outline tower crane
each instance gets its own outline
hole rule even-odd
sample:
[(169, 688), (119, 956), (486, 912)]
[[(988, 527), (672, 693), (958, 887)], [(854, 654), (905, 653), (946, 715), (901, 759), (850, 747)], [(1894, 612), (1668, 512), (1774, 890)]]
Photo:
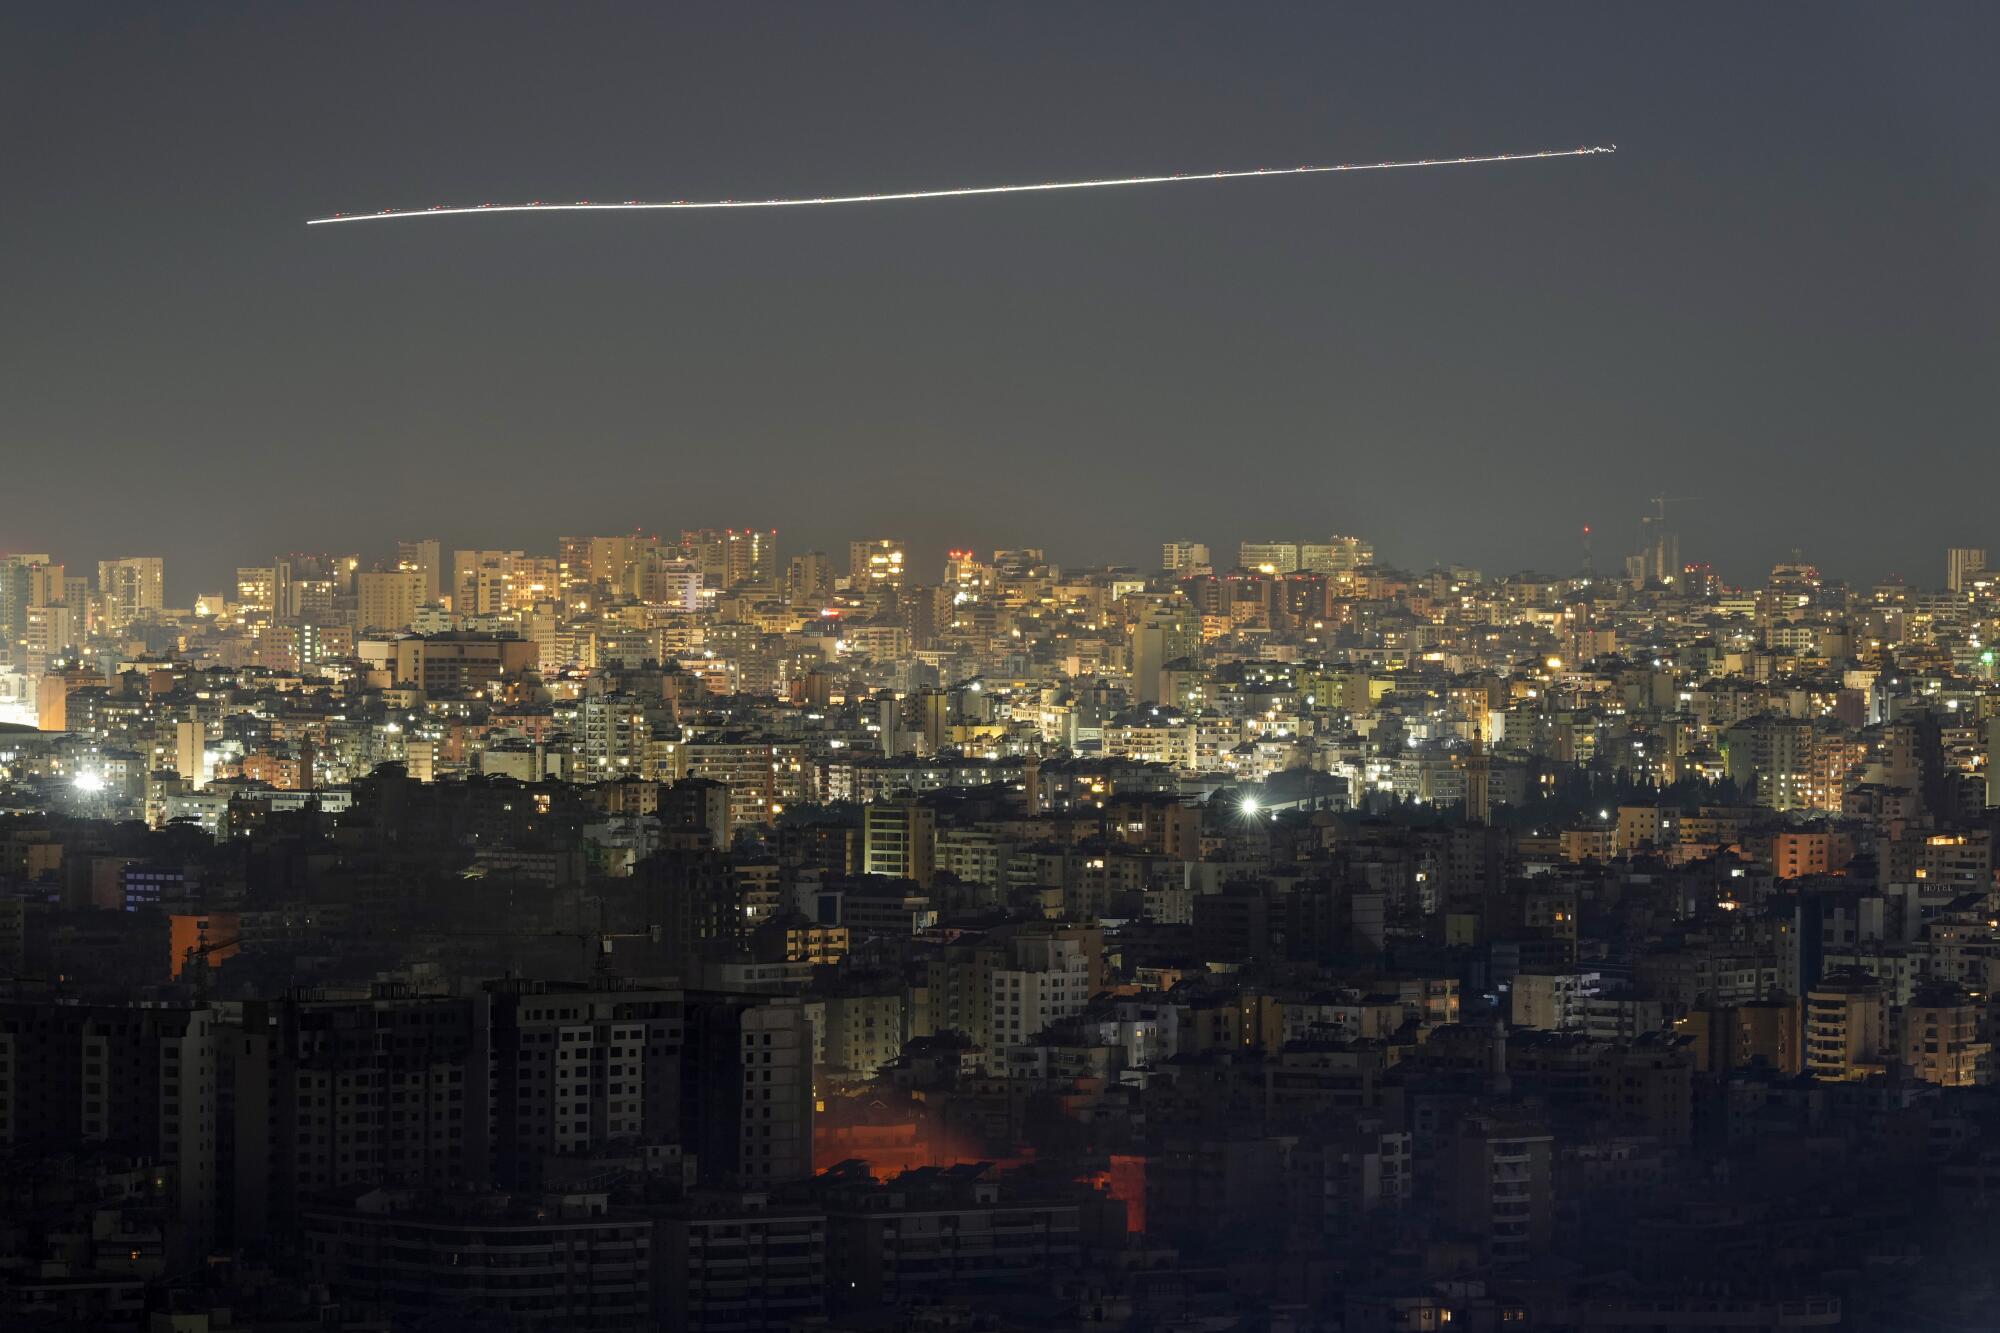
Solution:
[(1655, 512), (1651, 517), (1657, 522), (1664, 523), (1666, 519), (1666, 506), (1670, 504), (1702, 501), (1705, 497), (1693, 496), (1673, 496), (1662, 493), (1650, 498), (1650, 502), (1654, 507)]
[(209, 960), (212, 954), (241, 945), (241, 938), (237, 936), (213, 942), (205, 942), (186, 948), (183, 958), (183, 974), (193, 974), (189, 977), (195, 1000), (206, 1000), (211, 970)]

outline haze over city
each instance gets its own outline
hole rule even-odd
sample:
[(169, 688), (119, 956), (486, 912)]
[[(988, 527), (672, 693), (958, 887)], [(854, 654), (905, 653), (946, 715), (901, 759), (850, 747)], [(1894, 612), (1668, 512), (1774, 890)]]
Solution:
[(1996, 12), (1991, 6), (536, 5), (409, 0), (401, 5), (17, 4), (1, 9), (0, 308), (0, 1330), (156, 1333), (1993, 1333), (2000, 1284), (2000, 457), (1994, 439)]
[[(1033, 540), (1077, 561), (1139, 563), (1163, 527), (1229, 541), (1395, 515), (1379, 543), (1395, 560), (1573, 572), (1583, 523), (1630, 542), (1651, 494), (1704, 496), (1684, 522), (1722, 569), (1745, 578), (1796, 548), (1848, 578), (1920, 570), (1936, 540), (1977, 524), (1996, 472), (1984, 384), (1993, 349), (1993, 86), (1975, 64), (1996, 35), (1990, 6), (1633, 9), (1579, 4), (1421, 15), (1396, 7), (1256, 15), (1185, 5), (1046, 11), (931, 7), (603, 8), (578, 17), (520, 4), (403, 6), (358, 25), (335, 9), (192, 4), (163, 9), (23, 5), (2, 16), (5, 108), (16, 131), (0, 242), (15, 259), (0, 340), (0, 438), (9, 450), (82, 458), (145, 483), (78, 508), (8, 506), (0, 546), (83, 557), (121, 546), (171, 556), (177, 601), (228, 576), (218, 530), (261, 550), (384, 544), (428, 524), (454, 545), (519, 545), (561, 532), (760, 522), (811, 548), (884, 524), (925, 552)], [(749, 197), (1472, 153), (1617, 142), (1621, 153), (1574, 170), (1483, 169), (952, 202), (886, 212), (492, 219), (477, 229), (309, 230), (298, 223), (340, 209), (535, 199)], [(1918, 511), (1869, 504), (1898, 469), (1953, 478)], [(815, 478), (759, 497), (774, 475)]]

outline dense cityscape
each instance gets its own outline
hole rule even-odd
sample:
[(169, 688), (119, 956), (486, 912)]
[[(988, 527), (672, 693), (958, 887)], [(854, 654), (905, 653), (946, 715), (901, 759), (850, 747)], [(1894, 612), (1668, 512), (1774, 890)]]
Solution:
[(1525, 5), (408, 0), (395, 4), (13, 0), (0, 13), (0, 1073), (0, 1333), (2000, 1333), (2000, 459), (1992, 385), (2000, 344), (2000, 4), (1544, 3)]
[(1068, 568), (1040, 549), (950, 552), (939, 569), (893, 537), (797, 552), (760, 527), (559, 539), (552, 548), (276, 555), (236, 570), (233, 585), (174, 598), (162, 557), (1, 556), (0, 1111), (7, 1206), (0, 1317), (17, 1328), (1130, 1329), (1988, 1328), (2000, 1129), (1995, 1083), (2000, 580), (1979, 548), (1940, 550), (1936, 584), (1843, 584), (1796, 557), (1744, 588), (1683, 557), (1671, 498), (1658, 498), (1625, 558), (1580, 556), (1571, 575), (1391, 568), (1363, 536), (1164, 544), (1148, 568)]

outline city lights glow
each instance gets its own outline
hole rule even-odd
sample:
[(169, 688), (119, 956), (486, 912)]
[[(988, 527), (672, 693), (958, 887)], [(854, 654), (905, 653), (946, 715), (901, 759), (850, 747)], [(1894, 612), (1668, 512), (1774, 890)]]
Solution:
[(339, 214), (307, 220), (307, 225), (499, 213), (577, 211), (680, 211), (790, 208), (901, 202), (1011, 194), (1038, 193), (1256, 178), (1514, 163), (1613, 154), (1616, 145), (1596, 145), (1577, 148), (1451, 157), (1147, 175), (1033, 183), (823, 196), (709, 200), (533, 202), (382, 210)]

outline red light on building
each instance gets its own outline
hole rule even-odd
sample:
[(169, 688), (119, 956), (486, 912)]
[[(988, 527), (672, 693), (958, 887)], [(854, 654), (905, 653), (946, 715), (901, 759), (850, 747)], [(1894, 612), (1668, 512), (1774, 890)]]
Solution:
[(1129, 1234), (1143, 1234), (1146, 1229), (1146, 1158), (1142, 1156), (1114, 1154), (1110, 1156), (1108, 1169), (1094, 1173), (1089, 1182), (1125, 1206), (1126, 1229)]

